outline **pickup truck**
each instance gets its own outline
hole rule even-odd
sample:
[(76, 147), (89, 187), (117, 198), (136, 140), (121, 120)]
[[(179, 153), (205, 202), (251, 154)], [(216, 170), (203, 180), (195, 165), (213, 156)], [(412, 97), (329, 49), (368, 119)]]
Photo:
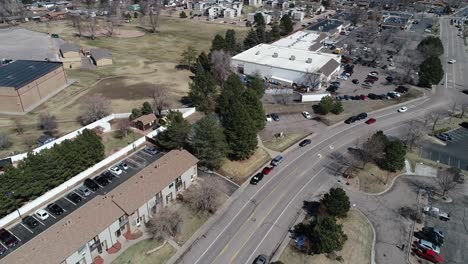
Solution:
[(437, 217), (441, 220), (445, 221), (449, 221), (450, 219), (450, 215), (451, 214), (440, 211), (440, 209), (435, 207), (428, 206), (423, 208), (423, 212), (428, 215), (435, 217)]

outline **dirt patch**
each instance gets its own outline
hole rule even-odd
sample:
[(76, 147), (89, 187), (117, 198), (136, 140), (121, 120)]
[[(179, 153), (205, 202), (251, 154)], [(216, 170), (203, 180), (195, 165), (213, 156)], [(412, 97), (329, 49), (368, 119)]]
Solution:
[(92, 90), (89, 94), (101, 94), (106, 97), (110, 99), (121, 99), (136, 100), (145, 98), (149, 98), (151, 95), (151, 90), (154, 84), (147, 82), (140, 82), (132, 84), (128, 82), (133, 79), (125, 77), (116, 77), (114, 78), (110, 78), (100, 81)]
[(349, 182), (352, 186), (354, 188), (367, 193), (378, 193), (384, 191), (389, 188), (392, 183), (394, 178), (401, 173), (401, 171), (393, 173), (381, 169), (376, 165), (371, 163), (367, 163), (364, 169), (358, 169), (356, 173), (356, 177)]
[(219, 170), (220, 174), (227, 176), (233, 179), (236, 183), (241, 184), (249, 178), (253, 173), (255, 171), (259, 169), (271, 158), (267, 152), (263, 148), (258, 148), (254, 154), (248, 159), (241, 161), (234, 161), (226, 160), (222, 166)]

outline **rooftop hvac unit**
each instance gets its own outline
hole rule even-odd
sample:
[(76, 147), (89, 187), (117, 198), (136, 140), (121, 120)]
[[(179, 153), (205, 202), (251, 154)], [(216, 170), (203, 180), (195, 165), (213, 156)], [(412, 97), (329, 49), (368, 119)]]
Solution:
[(306, 63), (310, 63), (308, 64), (312, 63), (312, 58), (307, 58)]
[(290, 60), (294, 61), (295, 60), (295, 56), (293, 55), (291, 55), (289, 59)]
[(276, 52), (274, 53), (273, 53), (272, 57), (277, 58), (278, 57), (278, 53)]

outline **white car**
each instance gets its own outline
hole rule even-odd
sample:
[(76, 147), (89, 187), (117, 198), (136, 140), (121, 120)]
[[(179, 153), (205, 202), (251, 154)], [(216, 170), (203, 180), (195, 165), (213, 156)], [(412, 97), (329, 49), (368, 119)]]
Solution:
[(43, 209), (40, 209), (35, 212), (35, 216), (39, 218), (41, 220), (47, 220), (45, 219), (49, 218), (49, 216), (48, 212)]
[(115, 174), (118, 175), (122, 174), (122, 170), (117, 166), (114, 166), (110, 168), (109, 169), (110, 172)]
[(424, 249), (428, 249), (432, 250), (438, 254), (440, 254), (440, 248), (432, 243), (428, 241), (421, 239), (420, 238), (418, 245), (419, 248)]
[(367, 75), (370, 76), (377, 77), (378, 75), (378, 73), (374, 72), (372, 72)]
[(85, 196), (87, 196), (91, 195), (91, 191), (85, 186), (81, 185), (83, 186), (78, 187), (77, 189), (79, 193)]
[(407, 111), (409, 109), (406, 107), (402, 107), (398, 109), (398, 112), (402, 113)]
[(310, 113), (306, 111), (303, 111), (302, 114), (305, 118), (310, 119), (311, 117)]
[(266, 116), (266, 121), (268, 122), (272, 122), (273, 121), (271, 116), (272, 115), (268, 114)]
[(452, 59), (448, 61), (449, 64), (453, 64), (457, 61), (454, 59)]

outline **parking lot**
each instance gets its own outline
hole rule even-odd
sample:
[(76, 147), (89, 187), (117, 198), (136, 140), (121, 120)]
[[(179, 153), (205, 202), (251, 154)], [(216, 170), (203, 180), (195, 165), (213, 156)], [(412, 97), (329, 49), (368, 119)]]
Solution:
[[(3, 257), (20, 246), (33, 238), (78, 208), (98, 195), (104, 195), (137, 173), (145, 167), (158, 159), (164, 155), (164, 153), (160, 152), (154, 155), (146, 152), (143, 149), (122, 160), (128, 165), (128, 170), (122, 170), (121, 175), (114, 174), (113, 180), (106, 186), (101, 186), (97, 191), (93, 192), (92, 190), (90, 196), (83, 196), (80, 192), (73, 190), (55, 201), (53, 202), (60, 206), (64, 211), (61, 215), (55, 215), (47, 209), (49, 216), (46, 220), (42, 220), (35, 216), (33, 216), (39, 223), (36, 227), (30, 228), (23, 223), (19, 223), (10, 228), (9, 231), (18, 239), (19, 243), (18, 245), (10, 249), (1, 242), (0, 245), (7, 249), (1, 257)], [(76, 204), (65, 196), (73, 192), (80, 196), (82, 200)], [(102, 171), (91, 177), (92, 178), (98, 176)], [(26, 217), (22, 214), (22, 218)]]
[(460, 127), (447, 133), (452, 137), (452, 140), (446, 142), (446, 146), (441, 145), (430, 142), (425, 142), (422, 149), (421, 156), (422, 158), (431, 160), (442, 163), (447, 165), (466, 170), (468, 169), (468, 129)]

